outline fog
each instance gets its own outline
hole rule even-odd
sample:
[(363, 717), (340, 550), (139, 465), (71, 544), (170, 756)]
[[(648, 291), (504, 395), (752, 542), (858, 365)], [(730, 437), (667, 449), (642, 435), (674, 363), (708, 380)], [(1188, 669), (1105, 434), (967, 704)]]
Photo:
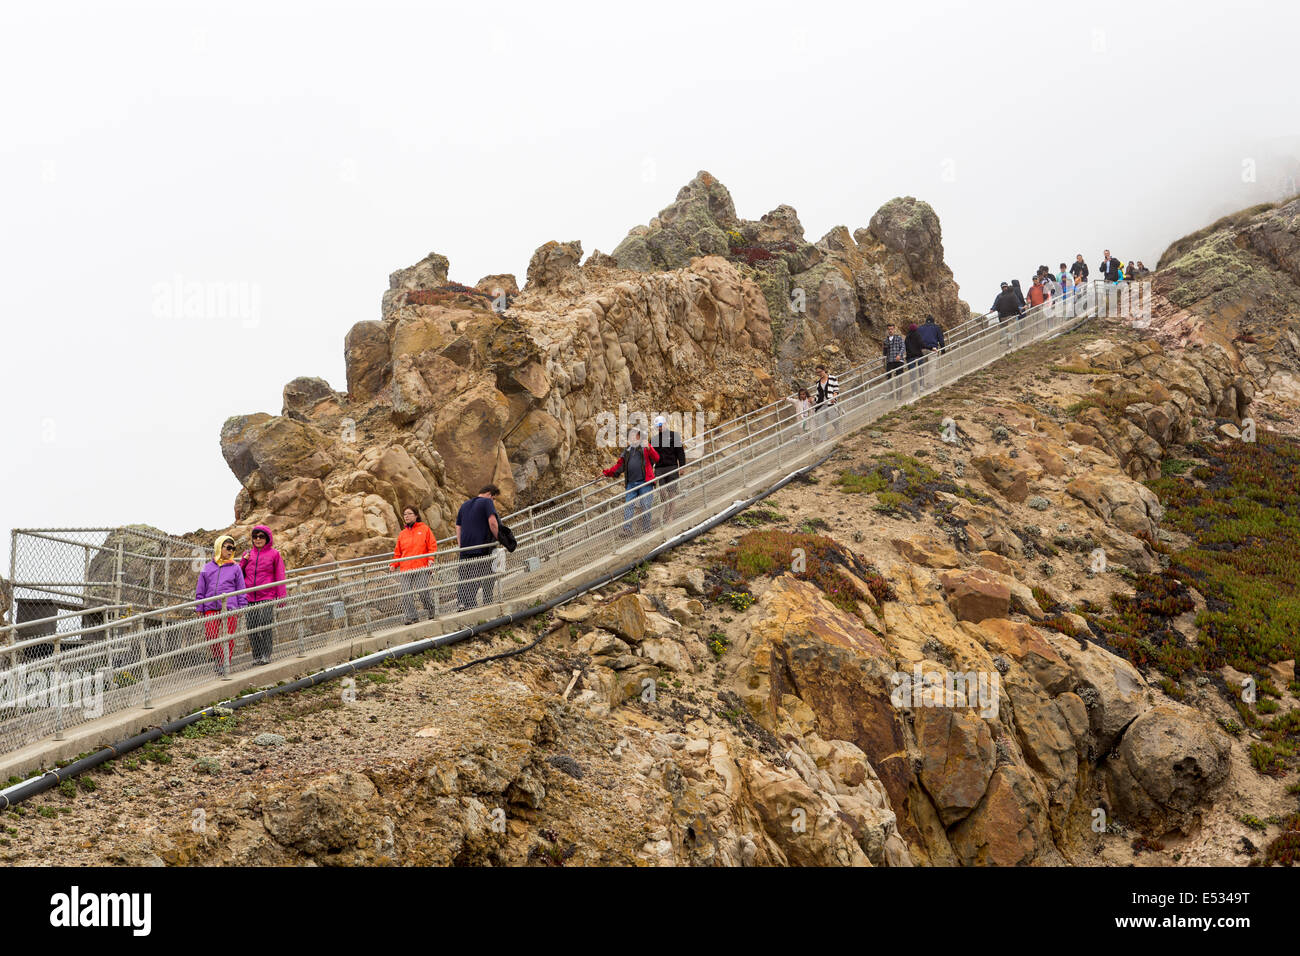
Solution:
[[(282, 385), (297, 375), (320, 375), (344, 389), (343, 336), (355, 321), (377, 318), (388, 274), (436, 251), (450, 257), (452, 279), (470, 284), (489, 272), (524, 274), (532, 250), (552, 238), (610, 252), (631, 226), (650, 220), (700, 168), (728, 185), (741, 217), (755, 218), (782, 202), (795, 206), (811, 240), (839, 223), (857, 229), (890, 197), (911, 194), (932, 204), (942, 220), (946, 258), (972, 308), (987, 309), (1000, 281), (1083, 253), (1094, 267), (1104, 247), (1153, 267), (1168, 243), (1227, 212), (1294, 191), (1300, 151), (1293, 59), (1300, 12), (1289, 3), (965, 4), (591, 4), (209, 3), (175, 3), (7, 5), (0, 15), (0, 314), (4, 315), (0, 529), (151, 523), (173, 532), (227, 525), (238, 485), (220, 455), (218, 429), (230, 414), (280, 410)], [(233, 294), (232, 302), (187, 301), (187, 288)]]

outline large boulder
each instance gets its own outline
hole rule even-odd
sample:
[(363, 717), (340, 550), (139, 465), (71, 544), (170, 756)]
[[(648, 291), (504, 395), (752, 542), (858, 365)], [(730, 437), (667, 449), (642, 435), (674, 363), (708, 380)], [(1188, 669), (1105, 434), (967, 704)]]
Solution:
[(1154, 537), (1164, 510), (1157, 496), (1146, 486), (1124, 475), (1099, 473), (1094, 471), (1072, 480), (1066, 487), (1066, 492), (1084, 503), (1098, 516), (1130, 534), (1142, 533)]
[(1198, 808), (1228, 776), (1230, 769), (1230, 747), (1227, 739), (1203, 718), (1193, 712), (1159, 705), (1135, 719), (1124, 733), (1117, 752), (1105, 764), (1106, 779), (1115, 814), (1123, 821), (1157, 835), (1176, 830), (1187, 833), (1196, 819)]
[(778, 844), (789, 864), (796, 866), (871, 866), (870, 861), (838, 807), (832, 808), (794, 771), (778, 768), (759, 760), (751, 758), (740, 764), (749, 798), (757, 811), (765, 833)]
[(641, 643), (647, 635), (648, 622), (645, 610), (635, 594), (625, 594), (608, 604), (602, 606), (589, 618), (588, 625), (607, 630), (632, 645)]
[(265, 491), (293, 477), (322, 477), (331, 469), (331, 460), (328, 453), (329, 440), (309, 426), (288, 418), (258, 414), (246, 416), (234, 416), (226, 421), (221, 432), (222, 455), (238, 480), (252, 492)]
[(943, 707), (918, 707), (913, 711), (915, 736), (921, 755), (919, 778), (934, 804), (944, 825), (950, 826), (970, 813), (984, 795), (996, 764), (994, 742), (987, 722), (971, 710)]
[(432, 252), (413, 266), (395, 271), (390, 275), (389, 288), (383, 295), (381, 309), (382, 315), (386, 320), (391, 312), (406, 298), (405, 293), (420, 290), (433, 290), (446, 285), (448, 281), (449, 260), (436, 252)]
[(303, 788), (277, 788), (265, 796), (263, 801), (262, 822), (270, 836), (283, 846), (326, 860), (336, 854), (347, 860), (358, 850), (372, 844), (380, 829), (372, 811), (378, 801), (378, 792), (366, 774), (347, 771), (314, 778)]
[(552, 240), (539, 247), (531, 257), (527, 272), (526, 288), (533, 289), (556, 286), (576, 274), (582, 258), (582, 250), (581, 243), (577, 241), (562, 243)]
[(1045, 795), (1041, 785), (1026, 768), (1008, 762), (996, 768), (980, 804), (949, 831), (950, 844), (963, 865), (994, 866), (1017, 866), (1031, 864), (1038, 858), (1043, 847), (1051, 844)]
[(382, 323), (375, 321), (363, 321), (355, 324), (345, 337), (345, 364), (349, 397), (355, 402), (364, 402), (374, 397), (386, 384), (391, 366), (391, 359), (388, 335)]
[(1006, 618), (1010, 605), (1011, 591), (1005, 582), (996, 575), (984, 568), (945, 571), (939, 577), (952, 612), (958, 619), (978, 623), (988, 618)]
[(943, 265), (942, 235), (938, 216), (930, 205), (911, 197), (892, 199), (881, 207), (871, 218), (867, 230), (889, 250), (902, 256), (914, 276), (923, 276)]
[(1087, 708), (1090, 726), (1096, 742), (1095, 753), (1099, 759), (1109, 753), (1129, 725), (1152, 707), (1150, 690), (1139, 672), (1128, 662), (1090, 642), (1082, 649), (1078, 642), (1053, 632), (1044, 635), (1061, 659), (1071, 668), (1076, 682), (1074, 690), (1083, 700)]
[[(501, 442), (509, 416), (509, 404), (505, 396), (490, 384), (480, 382), (462, 393), (452, 396), (435, 411), (434, 440), (443, 457), (448, 478), (467, 493), (476, 494), (483, 485), (502, 477), (513, 487), (504, 447)], [(506, 463), (505, 476), (501, 475), (501, 462)]]
[(1042, 470), (1032, 459), (1020, 458), (1014, 459), (1002, 454), (974, 456), (970, 463), (977, 469), (988, 485), (999, 492), (1009, 501), (1016, 503), (1024, 502), (1029, 494), (1031, 483), (1041, 476)]
[(307, 417), (324, 401), (337, 399), (337, 395), (323, 378), (302, 376), (295, 379), (285, 385), (283, 392), (283, 407), (282, 414), (286, 416)]

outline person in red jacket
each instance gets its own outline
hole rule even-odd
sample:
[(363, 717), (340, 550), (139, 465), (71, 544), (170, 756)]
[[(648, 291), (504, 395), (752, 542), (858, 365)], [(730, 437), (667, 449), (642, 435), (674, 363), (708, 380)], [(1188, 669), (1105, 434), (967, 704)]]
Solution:
[(403, 512), (404, 529), (398, 535), (391, 569), (402, 572), (404, 592), (402, 602), (405, 624), (414, 624), (418, 620), (413, 594), (418, 593), (430, 621), (436, 616), (436, 610), (430, 587), (430, 574), (427, 569), (437, 548), (436, 539), (427, 525), (422, 522), (416, 508), (408, 505)]
[(1034, 279), (1028, 294), (1028, 303), (1031, 308), (1036, 307), (1043, 304), (1047, 298), (1047, 294), (1042, 281), (1041, 276), (1036, 276)]
[(623, 529), (619, 533), (621, 537), (628, 537), (632, 535), (631, 526), (636, 502), (640, 499), (641, 529), (644, 534), (651, 530), (651, 515), (654, 474), (653, 466), (660, 460), (660, 454), (650, 445), (645, 443), (639, 429), (631, 429), (629, 444), (615, 464), (601, 473), (608, 477), (614, 477), (623, 473), (625, 482), (625, 517)]
[(287, 575), (285, 563), (279, 551), (272, 546), (272, 534), (268, 527), (260, 525), (254, 527), (250, 537), (253, 548), (246, 551), (239, 562), (247, 588), (259, 588), (247, 596), (246, 622), (254, 664), (270, 664), (274, 638), (274, 602), (284, 600), (287, 595), (286, 581)]

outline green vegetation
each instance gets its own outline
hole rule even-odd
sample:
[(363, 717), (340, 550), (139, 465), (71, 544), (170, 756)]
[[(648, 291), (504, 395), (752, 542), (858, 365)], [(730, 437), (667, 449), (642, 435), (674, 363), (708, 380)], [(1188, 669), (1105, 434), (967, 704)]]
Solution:
[[(238, 719), (233, 712), (226, 708), (216, 708), (214, 716), (204, 718), (184, 728), (181, 732), (181, 736), (190, 739), (205, 737), (230, 732), (238, 724)], [(312, 689), (318, 693), (325, 689), (323, 684), (320, 688)]]
[(771, 509), (754, 507), (746, 510), (735, 516), (732, 521), (742, 526), (753, 528), (780, 521), (785, 520), (785, 517), (775, 510)]
[(1266, 848), (1261, 865), (1294, 865), (1300, 861), (1300, 811), (1290, 815), (1282, 821), (1283, 832)]
[(755, 599), (753, 595), (746, 591), (731, 591), (723, 594), (722, 599), (737, 611), (743, 612), (753, 605)]
[[(881, 601), (894, 599), (893, 590), (877, 570), (836, 542), (824, 536), (773, 531), (747, 533), (726, 553), (727, 568), (740, 578), (747, 581), (760, 576), (791, 572), (796, 577), (814, 583), (836, 607), (847, 612), (861, 614), (856, 602), (863, 601), (875, 608)], [(850, 573), (867, 586), (865, 592), (850, 579)]]
[(923, 507), (935, 504), (938, 500), (938, 493), (944, 492), (975, 501), (986, 500), (970, 488), (947, 479), (932, 467), (914, 457), (895, 452), (888, 452), (867, 462), (842, 471), (834, 480), (835, 485), (848, 494), (875, 494), (879, 502), (872, 508), (879, 512), (891, 514), (906, 514), (919, 519)]
[(1171, 557), (1171, 572), (1203, 593), (1208, 607), (1196, 617), (1200, 635), (1200, 667), (1214, 670), (1226, 664), (1248, 673), (1261, 674), (1268, 663), (1295, 658), (1300, 650), (1300, 445), (1263, 434), (1256, 443), (1232, 442), (1197, 448), (1208, 464), (1193, 469), (1193, 475), (1207, 484), (1201, 489), (1178, 477), (1162, 477), (1149, 483), (1167, 509), (1165, 524), (1192, 537), (1193, 546)]
[(1085, 613), (1085, 617), (1104, 632), (1110, 649), (1140, 667), (1154, 667), (1175, 680), (1180, 679), (1187, 671), (1204, 666), (1203, 647), (1192, 648), (1183, 636), (1169, 625), (1169, 620), (1193, 608), (1194, 604), (1186, 585), (1170, 572), (1135, 575), (1135, 595), (1111, 594), (1112, 614)]
[[(1300, 764), (1300, 709), (1280, 714), (1280, 689), (1268, 678), (1268, 664), (1295, 658), (1300, 650), (1300, 444), (1265, 434), (1256, 442), (1195, 443), (1190, 449), (1203, 463), (1171, 459), (1150, 484), (1166, 508), (1165, 525), (1190, 537), (1191, 546), (1170, 555), (1166, 571), (1134, 576), (1134, 595), (1111, 595), (1109, 610), (1084, 601), (1080, 608), (1091, 625), (1104, 634), (1105, 645), (1137, 666), (1158, 671), (1154, 679), (1171, 697), (1185, 698), (1184, 678), (1202, 675), (1211, 679), (1226, 665), (1254, 677), (1259, 696), (1252, 704), (1241, 700), (1241, 687), (1227, 686), (1238, 720), (1220, 721), (1221, 728), (1237, 737), (1248, 728), (1256, 739), (1249, 747), (1250, 761), (1259, 773), (1281, 777)], [(1173, 624), (1173, 619), (1196, 608), (1188, 588), (1194, 588), (1205, 598), (1205, 607), (1196, 614), (1197, 640), (1193, 645)], [(1278, 853), (1295, 855), (1284, 846)]]

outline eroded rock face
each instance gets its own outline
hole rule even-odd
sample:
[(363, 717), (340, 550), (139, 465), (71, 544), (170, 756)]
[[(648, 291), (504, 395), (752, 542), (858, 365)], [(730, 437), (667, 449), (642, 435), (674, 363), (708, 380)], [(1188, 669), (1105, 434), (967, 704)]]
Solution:
[[(856, 236), (839, 226), (816, 243), (806, 241), (796, 210), (782, 204), (755, 222), (739, 219), (727, 187), (703, 171), (646, 227), (637, 227), (613, 252), (583, 261), (581, 243), (550, 241), (535, 250), (522, 293), (509, 273), (486, 275), (471, 287), (452, 282), (448, 257), (435, 252), (390, 276), (378, 321), (357, 322), (345, 338), (347, 393), (336, 393), (323, 379), (302, 377), (287, 384), (282, 415), (236, 415), (222, 429), (223, 454), (243, 486), (236, 504), (236, 535), (258, 521), (274, 522), (282, 549), (298, 561), (349, 556), (388, 537), (385, 509), (364, 496), (376, 496), (397, 513), (413, 498), (438, 513), (437, 536), (450, 536), (452, 504), (490, 482), (502, 487), (502, 510), (563, 490), (573, 469), (587, 475), (607, 458), (610, 434), (660, 413), (686, 415), (678, 431), (686, 437), (785, 393), (772, 373), (808, 375), (819, 360), (837, 367), (877, 356), (886, 310), (895, 321), (932, 312), (946, 325), (968, 318), (943, 259), (938, 219), (928, 205), (909, 198), (888, 202)], [(408, 448), (413, 440), (428, 449), (414, 460), (422, 480), (367, 482), (356, 477), (370, 448)], [(310, 479), (320, 480), (325, 505), (319, 503)], [(288, 502), (301, 489), (310, 500)]]
[(678, 268), (701, 256), (729, 256), (745, 260), (744, 272), (762, 288), (771, 316), (781, 329), (775, 345), (779, 375), (803, 374), (827, 354), (838, 360), (841, 353), (857, 362), (878, 351), (886, 320), (920, 323), (931, 312), (939, 323), (949, 327), (969, 319), (970, 309), (959, 299), (951, 271), (944, 264), (939, 220), (929, 205), (910, 197), (892, 200), (876, 212), (868, 226), (853, 233), (840, 225), (814, 244), (806, 239), (795, 209), (783, 204), (755, 221), (738, 219), (730, 193), (709, 173), (701, 171), (649, 225), (635, 227), (612, 254), (621, 267), (643, 271)]
[[(556, 489), (577, 460), (585, 472), (608, 454), (596, 442), (617, 429), (621, 403), (647, 419), (662, 410), (694, 412), (679, 430), (685, 435), (772, 398), (776, 387), (769, 373), (771, 334), (765, 300), (757, 287), (723, 259), (703, 259), (678, 272), (644, 275), (596, 267), (599, 282), (584, 275), (577, 243), (547, 243), (534, 257), (527, 289), (519, 295), (510, 276), (486, 276), (484, 293), (447, 283), (445, 257), (434, 255), (393, 275), (384, 298), (384, 321), (358, 323), (346, 337), (348, 395), (339, 395), (320, 379), (298, 379), (286, 386), (285, 415), (236, 416), (223, 429), (223, 454), (242, 485), (234, 534), (259, 521), (273, 525), (281, 549), (298, 562), (384, 551), (398, 529), (386, 515), (417, 503), (440, 538), (451, 535), (455, 504), (490, 482), (502, 487), (501, 507), (508, 511), (525, 494), (538, 498)], [(408, 454), (402, 467), (371, 466)], [(503, 314), (497, 288), (511, 298)]]

